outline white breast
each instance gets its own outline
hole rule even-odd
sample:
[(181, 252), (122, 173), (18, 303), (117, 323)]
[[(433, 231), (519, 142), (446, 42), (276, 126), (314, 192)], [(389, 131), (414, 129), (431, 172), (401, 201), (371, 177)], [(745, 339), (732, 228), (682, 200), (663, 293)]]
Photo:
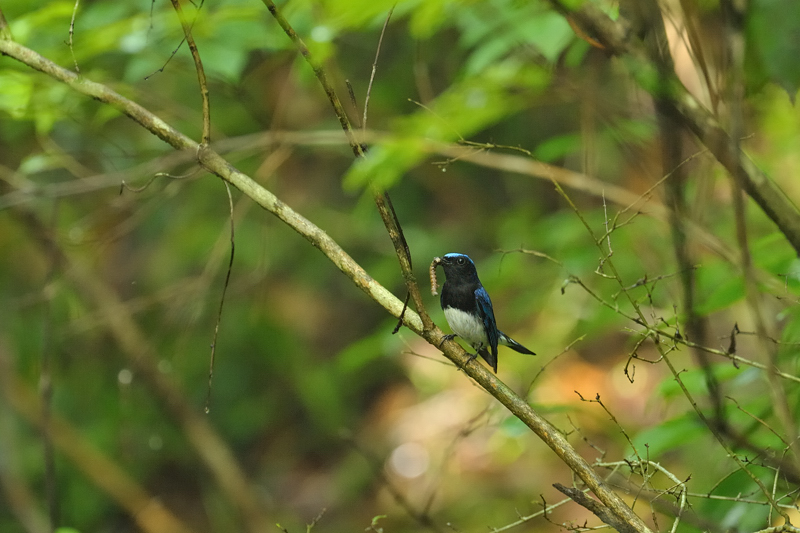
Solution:
[(483, 322), (473, 315), (452, 307), (447, 307), (444, 311), (445, 317), (452, 331), (457, 335), (469, 343), (477, 350), (488, 345), (488, 339), (485, 332)]

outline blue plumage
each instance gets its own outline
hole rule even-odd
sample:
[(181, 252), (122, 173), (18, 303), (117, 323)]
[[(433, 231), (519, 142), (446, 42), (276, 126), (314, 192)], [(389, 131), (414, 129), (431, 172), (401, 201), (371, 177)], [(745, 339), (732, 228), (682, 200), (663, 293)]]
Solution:
[(449, 253), (434, 261), (443, 267), (446, 279), (441, 294), (440, 302), (447, 321), (454, 334), (447, 337), (451, 338), (458, 336), (467, 342), (483, 357), (496, 373), (497, 369), (497, 349), (499, 344), (503, 344), (521, 353), (535, 355), (534, 353), (500, 331), (497, 327), (491, 299), (479, 280), (476, 268), (473, 262), (467, 255), (456, 253)]

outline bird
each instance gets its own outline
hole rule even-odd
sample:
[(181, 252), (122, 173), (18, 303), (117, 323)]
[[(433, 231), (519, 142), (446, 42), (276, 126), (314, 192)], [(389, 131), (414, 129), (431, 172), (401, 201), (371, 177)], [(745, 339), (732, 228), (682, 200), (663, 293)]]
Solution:
[(441, 291), (440, 302), (447, 322), (453, 332), (453, 335), (445, 335), (444, 339), (451, 340), (457, 336), (469, 343), (476, 352), (470, 360), (480, 354), (497, 374), (498, 345), (502, 344), (520, 353), (534, 355), (536, 354), (508, 336), (498, 329), (491, 300), (488, 293), (481, 283), (474, 262), (467, 255), (459, 253), (449, 253), (435, 259), (431, 269), (433, 271), (436, 265), (442, 265), (446, 279)]

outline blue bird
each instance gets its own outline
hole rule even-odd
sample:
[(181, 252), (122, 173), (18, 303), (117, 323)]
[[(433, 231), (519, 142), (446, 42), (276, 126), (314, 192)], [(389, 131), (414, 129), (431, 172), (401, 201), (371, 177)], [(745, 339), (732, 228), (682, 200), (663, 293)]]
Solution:
[(454, 335), (445, 335), (448, 340), (458, 336), (470, 344), (477, 352), (473, 358), (480, 354), (496, 373), (497, 369), (497, 354), (498, 344), (503, 344), (520, 353), (534, 355), (534, 353), (509, 337), (497, 328), (491, 300), (487, 292), (480, 282), (475, 265), (467, 255), (458, 253), (448, 253), (442, 257), (434, 259), (434, 263), (443, 266), (446, 280), (442, 289), (440, 301), (446, 319)]

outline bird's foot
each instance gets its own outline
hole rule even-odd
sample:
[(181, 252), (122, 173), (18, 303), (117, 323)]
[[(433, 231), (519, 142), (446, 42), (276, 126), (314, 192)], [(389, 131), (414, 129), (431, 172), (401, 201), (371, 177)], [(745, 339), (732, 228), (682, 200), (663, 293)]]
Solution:
[(440, 348), (441, 348), (444, 342), (447, 341), (453, 340), (457, 335), (453, 334), (446, 334), (448, 335), (443, 335), (442, 339), (438, 346)]
[(475, 354), (470, 354), (470, 355), (464, 364), (458, 369), (463, 372), (467, 365), (473, 361), (477, 358), (479, 354), (477, 353), (473, 353)]

